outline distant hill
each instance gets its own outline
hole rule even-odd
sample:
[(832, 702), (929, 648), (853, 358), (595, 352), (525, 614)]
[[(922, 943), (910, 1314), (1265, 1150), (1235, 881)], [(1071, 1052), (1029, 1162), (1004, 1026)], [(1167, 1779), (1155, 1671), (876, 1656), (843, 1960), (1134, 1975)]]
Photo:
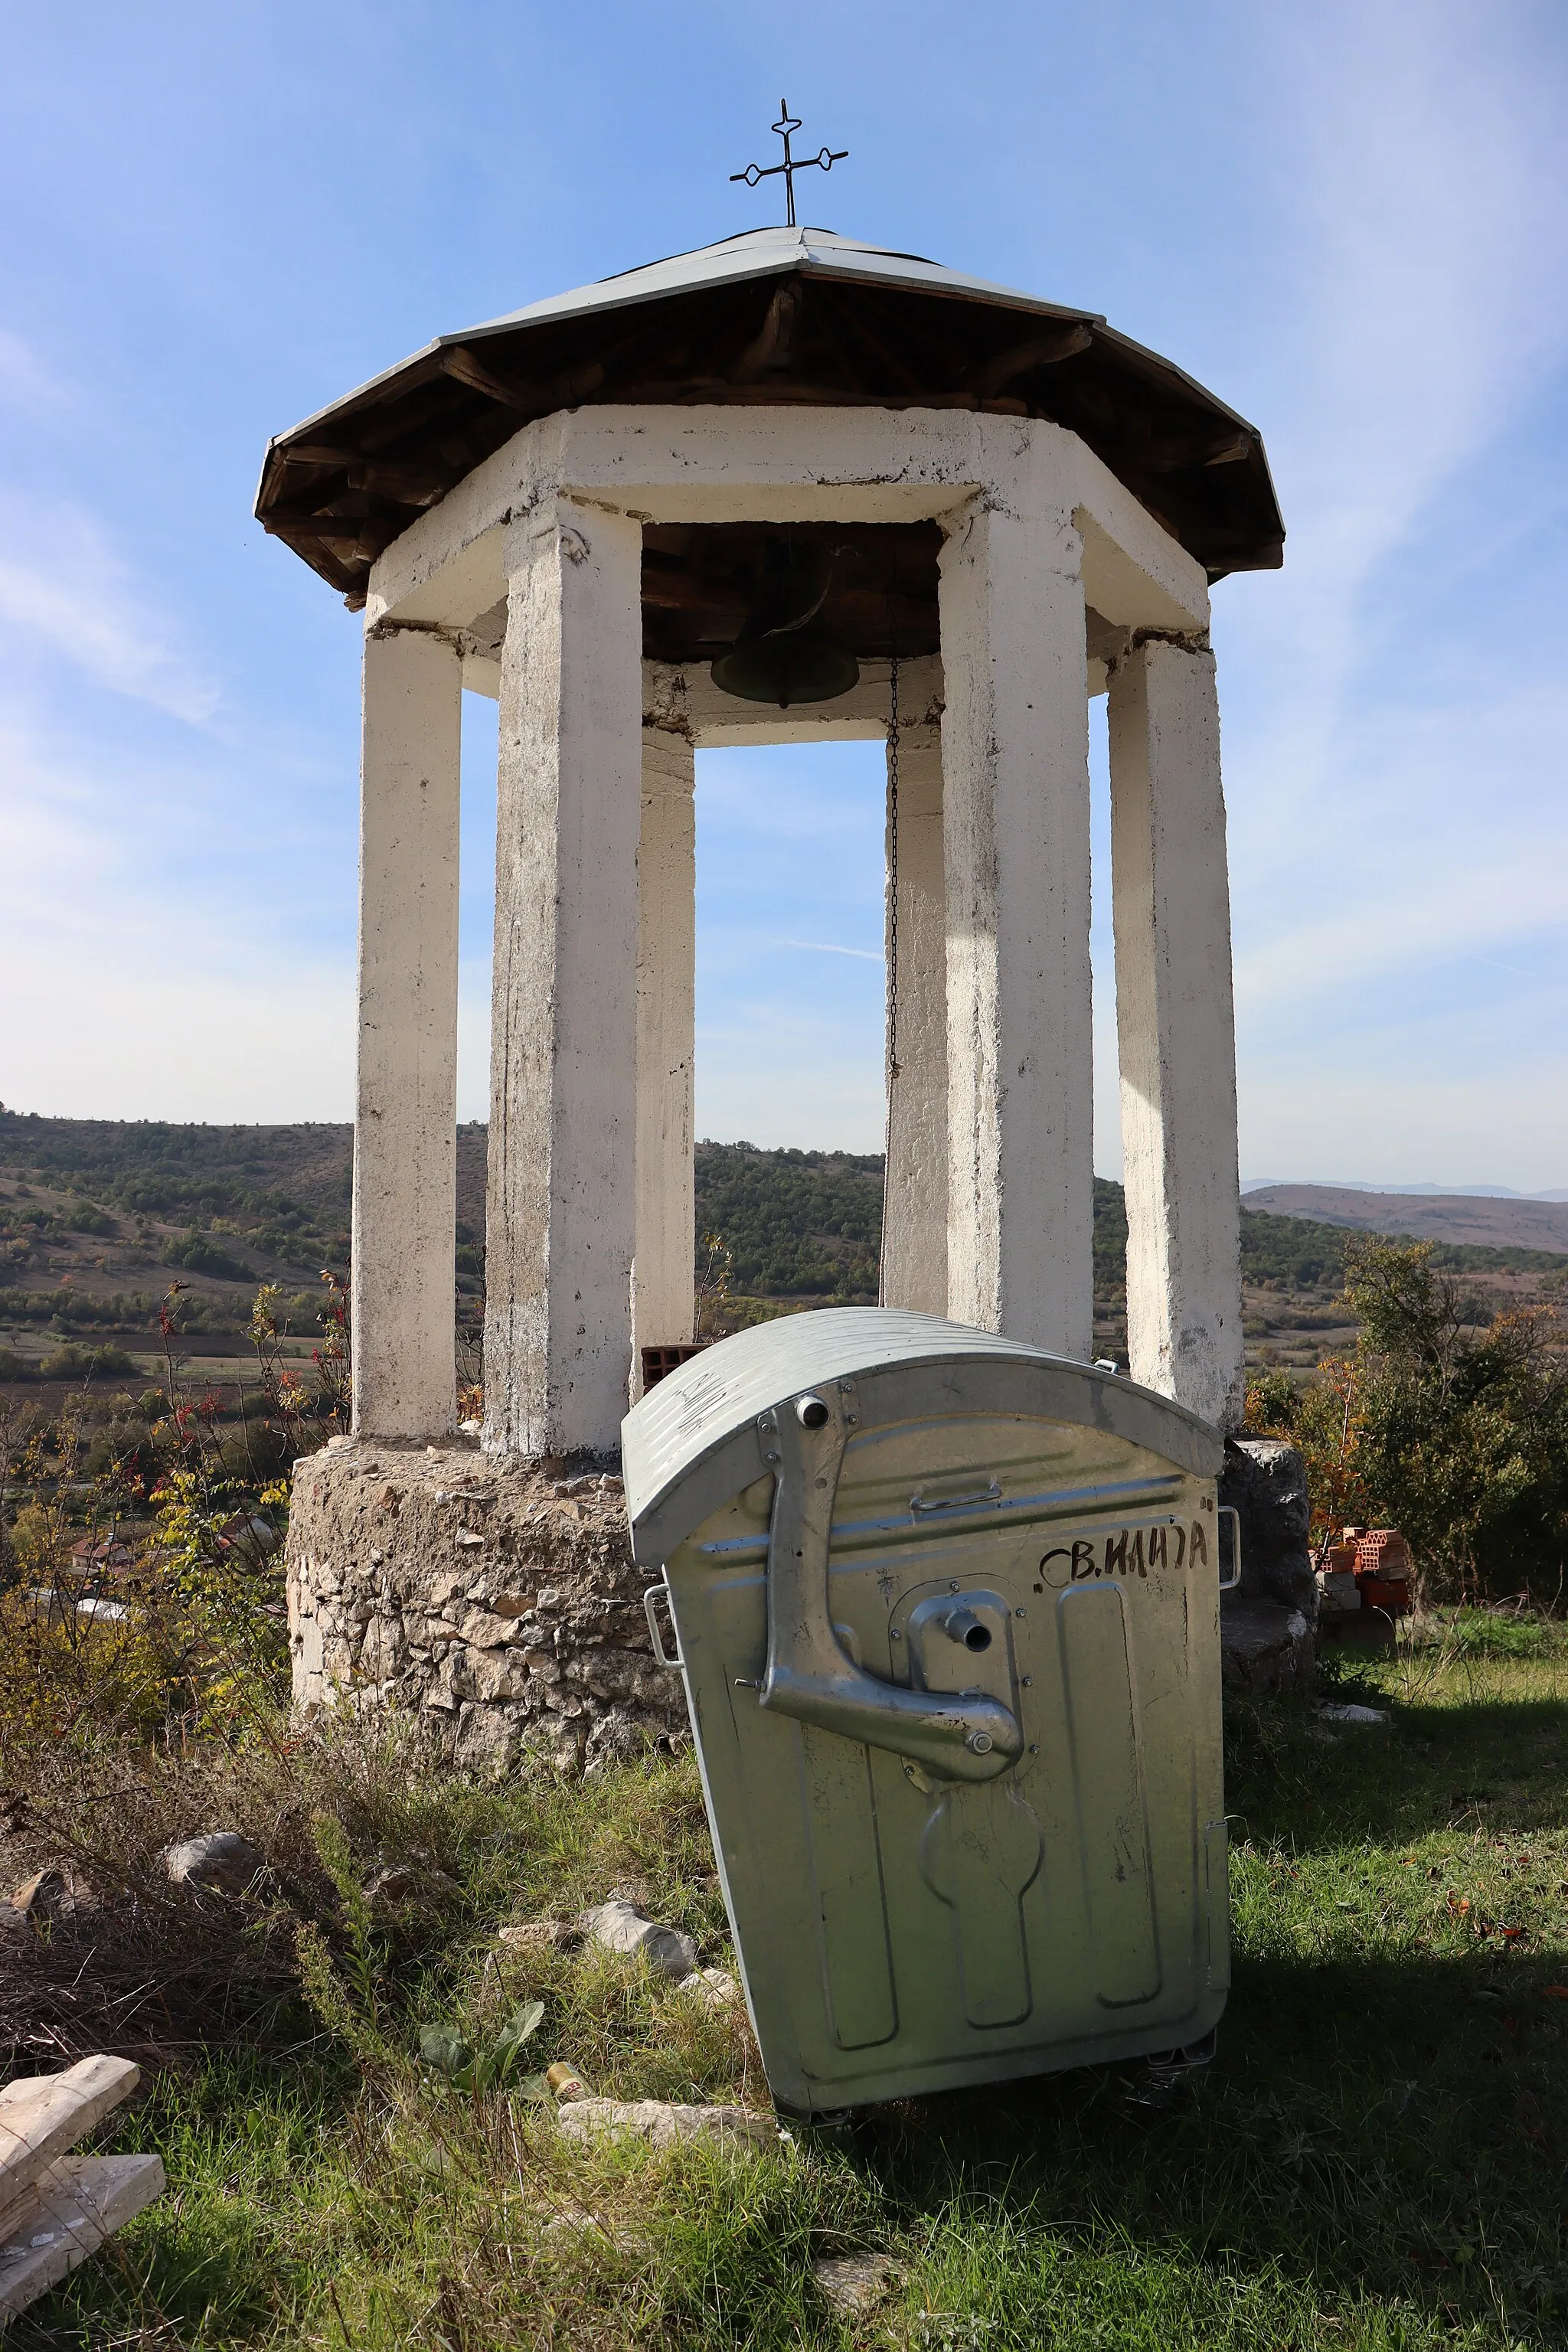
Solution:
[(1310, 1220), (1325, 1224), (1507, 1253), (1568, 1255), (1568, 1203), (1535, 1199), (1470, 1194), (1399, 1194), (1321, 1184), (1278, 1184), (1247, 1192), (1246, 1210)]
[[(1380, 1182), (1370, 1180), (1342, 1179), (1302, 1180), (1336, 1192), (1363, 1192), (1380, 1195), (1481, 1198), (1545, 1202), (1568, 1202), (1568, 1187), (1524, 1192), (1507, 1185), (1460, 1185), (1421, 1181)], [(1249, 1177), (1241, 1179), (1240, 1190), (1244, 1198), (1259, 1192), (1277, 1188), (1298, 1180)]]
[[(22, 1356), (27, 1371), (63, 1341), (90, 1339), (147, 1348), (161, 1297), (178, 1282), (181, 1319), (193, 1345), (209, 1354), (234, 1354), (258, 1283), (277, 1285), (290, 1331), (309, 1340), (318, 1332), (321, 1268), (342, 1276), (348, 1264), (353, 1137), (347, 1124), (221, 1126), (54, 1119), (0, 1110), (0, 1358)], [(1355, 1340), (1342, 1301), (1347, 1244), (1356, 1230), (1411, 1233), (1437, 1241), (1439, 1264), (1473, 1282), (1484, 1313), (1562, 1287), (1568, 1244), (1568, 1206), (1502, 1199), (1405, 1199), (1324, 1186), (1277, 1186), (1248, 1194), (1243, 1204), (1244, 1324), (1252, 1360), (1302, 1370)], [(882, 1157), (702, 1141), (696, 1146), (696, 1272), (712, 1281), (705, 1236), (719, 1235), (739, 1319), (781, 1308), (875, 1300), (882, 1216)], [(1097, 1177), (1094, 1189), (1095, 1352), (1125, 1361), (1126, 1213), (1121, 1186)], [(458, 1130), (457, 1278), (470, 1321), (483, 1292), (487, 1129), (474, 1122)], [(1545, 1226), (1544, 1245), (1521, 1245)]]

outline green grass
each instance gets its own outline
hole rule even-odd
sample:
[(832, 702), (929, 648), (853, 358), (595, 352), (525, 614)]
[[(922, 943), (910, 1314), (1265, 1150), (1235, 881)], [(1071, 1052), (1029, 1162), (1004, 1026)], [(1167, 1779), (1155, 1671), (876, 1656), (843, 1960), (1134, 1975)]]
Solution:
[[(199, 2071), (166, 2071), (105, 2144), (160, 2149), (171, 2177), (167, 2199), (13, 2329), (13, 2347), (973, 2347), (994, 2352), (1426, 2352), (1440, 2346), (1542, 2352), (1568, 2342), (1568, 2003), (1546, 1990), (1568, 1982), (1568, 1643), (1562, 1629), (1460, 1618), (1433, 1644), (1362, 1666), (1339, 1690), (1392, 1708), (1387, 1729), (1332, 1728), (1287, 1700), (1233, 1706), (1227, 1797), (1235, 1836), (1236, 1988), (1208, 2076), (1160, 2108), (1135, 2104), (1112, 2069), (871, 2111), (851, 2135), (809, 2135), (744, 2160), (578, 2153), (538, 2105), (443, 2093), (406, 2056), (420, 2021), (497, 2019), (527, 1997), (546, 2002), (537, 2063), (567, 2055), (595, 2088), (633, 2095), (765, 2097), (745, 2028), (703, 2019), (681, 1995), (605, 1959), (548, 1954), (489, 1960), (498, 1918), (560, 1915), (630, 1881), (722, 1960), (725, 1930), (689, 1764), (635, 1768), (589, 1789), (426, 1790), (411, 1807), (420, 1845), (463, 1883), (445, 1927), (364, 1947), (374, 2010), (357, 2000), (353, 1935), (339, 1938), (328, 2028), (297, 2017), (269, 2047), (215, 2053)], [(815, 2258), (862, 2247), (887, 2252), (898, 2265), (885, 2300), (851, 2322), (834, 2315), (811, 2278)]]

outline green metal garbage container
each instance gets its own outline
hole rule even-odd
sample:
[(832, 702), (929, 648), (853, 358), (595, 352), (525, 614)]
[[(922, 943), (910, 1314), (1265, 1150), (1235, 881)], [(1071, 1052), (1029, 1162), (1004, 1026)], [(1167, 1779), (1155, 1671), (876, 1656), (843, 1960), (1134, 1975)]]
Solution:
[(664, 1572), (647, 1598), (657, 1648), (683, 1672), (716, 1852), (752, 2021), (775, 2101), (801, 2115), (1203, 2043), (1223, 2010), (1228, 1980), (1227, 1892), (1220, 1744), (1218, 1434), (1190, 1413), (1119, 1377), (937, 1318), (882, 1309), (840, 1309), (785, 1318), (715, 1345), (659, 1382), (624, 1422), (624, 1471), (636, 1559)]

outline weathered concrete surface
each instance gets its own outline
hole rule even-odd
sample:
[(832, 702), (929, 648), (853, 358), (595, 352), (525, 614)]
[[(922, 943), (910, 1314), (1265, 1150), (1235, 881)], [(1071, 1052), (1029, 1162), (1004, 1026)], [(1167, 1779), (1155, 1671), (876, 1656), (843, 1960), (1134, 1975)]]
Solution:
[(1316, 1647), (1311, 1618), (1271, 1601), (1237, 1600), (1222, 1609), (1221, 1628), (1222, 1680), (1229, 1686), (1257, 1693), (1310, 1693), (1316, 1685)]
[(480, 1771), (505, 1771), (528, 1748), (574, 1772), (637, 1753), (650, 1740), (674, 1744), (689, 1735), (680, 1680), (653, 1660), (641, 1601), (647, 1577), (632, 1564), (619, 1481), (567, 1477), (545, 1465), (481, 1454), (475, 1446), (416, 1451), (359, 1444), (330, 1448), (296, 1465), (287, 1557), (294, 1699), (302, 1707), (356, 1698), (422, 1717), (440, 1753)]
[(158, 2198), (165, 2186), (163, 2165), (155, 2154), (63, 2158), (42, 2173), (31, 2196), (0, 2232), (0, 2326), (58, 2282), (101, 2246), (110, 2236)]
[(458, 930), (458, 827), (461, 659), (454, 639), (443, 633), (389, 625), (368, 633), (364, 643), (357, 1052), (352, 1295), (354, 1427), (380, 1436), (446, 1437), (455, 1426), (456, 1380), (452, 1327), (456, 1197), (456, 1087)]
[(1074, 433), (1051, 422), (981, 415), (963, 411), (609, 405), (559, 413), (524, 427), (392, 542), (373, 568), (366, 617), (467, 623), (505, 593), (505, 518), (547, 502), (561, 490), (663, 521), (906, 521), (943, 515), (962, 506), (976, 488), (994, 488), (1007, 502), (1018, 470), (1037, 460), (1052, 467), (1082, 529), (1087, 599), (1105, 619), (1129, 629), (1205, 630), (1211, 615), (1205, 572)]
[(1089, 952), (1089, 813), (1084, 595), (1080, 541), (1068, 509), (1052, 503), (1050, 483), (1020, 467), (1010, 507), (978, 499), (942, 542), (939, 592), (946, 701), (942, 725), (947, 930), (948, 1312), (959, 1320), (1086, 1361), (1092, 1333), (1092, 1064)]
[(888, 947), (889, 1052), (881, 1296), (888, 1306), (945, 1316), (947, 1309), (947, 984), (941, 724), (923, 723), (909, 701), (900, 677), (900, 783), (898, 836), (898, 940), (896, 1030), (893, 1016), (891, 830), (887, 836), (889, 871), (885, 921)]
[(689, 1341), (694, 1330), (694, 1238), (695, 754), (689, 729), (644, 725), (642, 736), (641, 822), (637, 854), (636, 1222), (632, 1292), (633, 1393), (640, 1396), (640, 1349)]
[(500, 1454), (557, 1455), (612, 1449), (629, 1401), (637, 1109), (637, 855), (642, 782), (641, 529), (629, 518), (562, 499), (531, 510), (510, 527), (508, 542), (509, 615), (501, 661), (487, 1247), (485, 1446)]
[[(1192, 640), (1208, 625), (1205, 572), (1074, 435), (1053, 423), (945, 411), (603, 408), (554, 415), (523, 429), (387, 549), (373, 573), (366, 622), (447, 640), (456, 667), (492, 671), (500, 695), (485, 1446), (499, 1456), (611, 1453), (635, 1378), (635, 1341), (679, 1337), (689, 1274), (678, 1269), (675, 1236), (689, 1223), (689, 1155), (682, 1136), (688, 972), (684, 936), (655, 939), (660, 870), (685, 908), (687, 845), (650, 774), (642, 729), (680, 715), (649, 705), (674, 676), (640, 660), (640, 532), (645, 521), (940, 521), (942, 708), (924, 695), (923, 723), (941, 718), (941, 864), (922, 835), (938, 786), (935, 754), (910, 739), (908, 1082), (890, 1120), (888, 1295), (1081, 1358), (1089, 1353), (1092, 1313), (1092, 1102), (1089, 952), (1088, 642), (1090, 608), (1103, 664), (1142, 631)], [(1153, 1172), (1153, 1307), (1174, 1392), (1224, 1388), (1208, 1330), (1224, 1274), (1209, 1279), (1211, 1203), (1171, 1231), (1169, 1199), (1208, 1158), (1165, 1105), (1158, 1118), (1169, 1170)], [(873, 732), (887, 709), (874, 665), (845, 704), (782, 718), (729, 702), (693, 671), (677, 732), (690, 742)], [(1172, 805), (1218, 792), (1202, 696), (1184, 641), (1172, 691), (1151, 697), (1143, 751)], [(1193, 863), (1175, 857), (1155, 873), (1156, 957), (1180, 929)], [(1179, 975), (1158, 1000), (1164, 1034), (1208, 1019)], [(927, 901), (942, 904), (942, 1037), (934, 1040), (937, 958)], [(434, 1360), (437, 1324), (422, 1312), (420, 1347)], [(639, 925), (639, 827), (647, 888)]]
[(1227, 1684), (1257, 1691), (1310, 1691), (1316, 1679), (1317, 1592), (1310, 1546), (1310, 1503), (1304, 1458), (1297, 1448), (1272, 1438), (1228, 1439), (1219, 1493), (1220, 1505), (1237, 1508), (1242, 1525), (1242, 1580), (1238, 1590), (1223, 1597), (1221, 1616), (1222, 1671)]
[(1116, 985), (1128, 1238), (1127, 1289), (1130, 1375), (1226, 1430), (1239, 1423), (1244, 1400), (1232, 961), (1226, 828), (1214, 657), (1207, 649), (1155, 639), (1132, 646), (1110, 665), (1109, 713)]
[(0, 2090), (0, 2229), (9, 2229), (14, 2210), (47, 2167), (94, 2127), (138, 2086), (141, 2069), (126, 2059), (96, 2053), (55, 2074), (16, 2078)]

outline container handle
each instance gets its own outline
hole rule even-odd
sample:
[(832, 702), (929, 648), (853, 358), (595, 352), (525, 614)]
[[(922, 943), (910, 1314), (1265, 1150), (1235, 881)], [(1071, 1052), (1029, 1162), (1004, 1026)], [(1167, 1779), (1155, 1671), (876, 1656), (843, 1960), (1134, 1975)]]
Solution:
[(685, 1661), (679, 1645), (679, 1634), (676, 1635), (677, 1646), (674, 1655), (666, 1654), (657, 1605), (661, 1596), (669, 1607), (672, 1632), (674, 1628), (673, 1606), (667, 1578), (647, 1589), (643, 1596), (643, 1605), (653, 1653), (658, 1664), (668, 1670), (684, 1670)]
[(1221, 1592), (1235, 1590), (1239, 1586), (1243, 1573), (1240, 1514), (1235, 1507), (1220, 1507), (1216, 1515), (1221, 1519), (1228, 1517), (1233, 1523), (1233, 1572), (1228, 1578), (1220, 1580), (1218, 1588)]
[(894, 1685), (861, 1669), (845, 1648), (833, 1622), (828, 1596), (829, 1559), (835, 1496), (850, 1426), (843, 1386), (825, 1384), (759, 1416), (760, 1454), (775, 1479), (767, 1573), (768, 1656), (759, 1705), (857, 1742), (889, 1751), (942, 1780), (976, 1782), (993, 1780), (1016, 1763), (1025, 1748), (1018, 1717), (998, 1699), (981, 1692), (942, 1693)]

